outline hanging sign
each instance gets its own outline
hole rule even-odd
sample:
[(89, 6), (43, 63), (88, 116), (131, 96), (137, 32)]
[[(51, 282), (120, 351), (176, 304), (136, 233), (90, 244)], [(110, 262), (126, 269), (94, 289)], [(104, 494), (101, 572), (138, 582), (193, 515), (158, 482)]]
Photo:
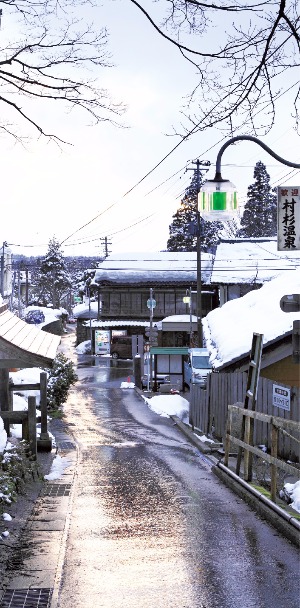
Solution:
[(300, 250), (300, 186), (293, 187), (289, 186), (279, 186), (277, 189), (278, 194), (277, 219), (277, 250), (282, 251), (289, 251)]

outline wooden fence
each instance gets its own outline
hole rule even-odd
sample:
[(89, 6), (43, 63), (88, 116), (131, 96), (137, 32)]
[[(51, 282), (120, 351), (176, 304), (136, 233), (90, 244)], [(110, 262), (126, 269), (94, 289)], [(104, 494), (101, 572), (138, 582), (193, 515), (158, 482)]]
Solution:
[[(300, 475), (300, 471), (289, 463), (278, 458), (279, 433), (294, 433), (294, 437), (299, 431), (299, 423), (291, 420), (286, 420), (280, 417), (271, 416), (244, 408), (242, 403), (228, 406), (228, 417), (226, 433), (224, 465), (228, 467), (229, 463), (230, 447), (232, 443), (239, 447), (239, 452), (244, 451), (244, 479), (247, 481), (252, 481), (252, 459), (254, 455), (270, 465), (271, 491), (271, 498), (274, 503), (276, 501), (278, 474), (278, 470), (282, 470), (291, 475), (299, 479)], [(271, 437), (272, 441), (271, 448), (271, 455), (263, 452), (252, 445), (251, 434), (251, 424), (258, 420), (270, 425)], [(237, 412), (246, 418), (245, 437), (238, 438), (232, 435), (233, 429), (233, 418), (234, 412)], [(236, 474), (240, 475), (240, 465), (238, 457)]]
[(37, 443), (36, 420), (36, 398), (31, 395), (28, 399), (28, 409), (24, 411), (0, 411), (0, 416), (9, 428), (10, 424), (22, 424), (22, 439), (28, 441), (30, 449), (33, 456), (36, 460), (37, 450)]
[[(190, 403), (190, 413), (189, 418), (192, 425), (206, 434), (213, 434), (216, 439), (223, 441), (225, 437), (228, 411), (228, 405), (233, 405), (239, 402), (244, 403), (247, 383), (247, 372), (234, 372), (232, 373), (213, 373), (208, 376), (207, 390), (202, 389), (196, 384), (191, 386)], [(300, 388), (287, 386), (290, 390), (291, 398), (290, 411), (273, 406), (273, 381), (259, 377), (256, 411), (272, 416), (276, 416), (288, 420), (299, 421)], [(279, 440), (278, 452), (283, 458), (299, 461), (299, 443), (288, 436), (281, 436)], [(271, 450), (271, 434), (267, 423), (256, 419), (254, 429), (254, 444), (259, 445), (264, 445)]]
[[(44, 451), (51, 451), (52, 447), (52, 441), (47, 429), (47, 372), (40, 372), (40, 382), (33, 384), (27, 384), (23, 383), (19, 384), (8, 383), (9, 399), (5, 409), (0, 410), (0, 416), (4, 422), (4, 427), (9, 437), (10, 435), (10, 424), (22, 424), (22, 438), (29, 442), (32, 453), (36, 458), (37, 450)], [(40, 390), (40, 407), (41, 429), (38, 439), (36, 428), (36, 398), (32, 396), (28, 396), (28, 410), (22, 411), (13, 411), (13, 393), (19, 391), (33, 391)]]

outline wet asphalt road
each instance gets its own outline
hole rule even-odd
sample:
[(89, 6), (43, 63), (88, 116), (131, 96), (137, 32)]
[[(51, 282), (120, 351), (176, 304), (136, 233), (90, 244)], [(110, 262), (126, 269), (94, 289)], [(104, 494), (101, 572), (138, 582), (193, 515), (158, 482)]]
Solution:
[(79, 457), (58, 606), (62, 608), (195, 608), (284, 608), (299, 608), (299, 555), (297, 549), (254, 513), (246, 504), (227, 488), (211, 473), (210, 464), (186, 439), (169, 419), (154, 414), (133, 390), (120, 388), (120, 382), (132, 374), (132, 361), (113, 362), (109, 359), (78, 356), (78, 373), (80, 380), (73, 389), (64, 411), (79, 448)]

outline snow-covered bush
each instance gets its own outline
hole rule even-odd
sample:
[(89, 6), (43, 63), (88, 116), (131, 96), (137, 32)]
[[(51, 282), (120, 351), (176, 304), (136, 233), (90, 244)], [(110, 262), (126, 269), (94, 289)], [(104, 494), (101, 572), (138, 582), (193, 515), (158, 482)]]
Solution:
[(18, 441), (15, 445), (8, 441), (2, 453), (0, 453), (0, 515), (14, 501), (17, 499), (17, 494), (22, 492), (24, 489), (24, 485), (27, 479), (32, 479), (35, 475), (39, 476), (39, 472), (37, 463), (29, 457), (28, 446), (27, 442), (23, 441)]
[(54, 360), (52, 368), (48, 372), (47, 399), (47, 405), (49, 410), (57, 409), (67, 400), (69, 387), (78, 380), (78, 376), (76, 375), (72, 361), (67, 358), (63, 353), (59, 353)]

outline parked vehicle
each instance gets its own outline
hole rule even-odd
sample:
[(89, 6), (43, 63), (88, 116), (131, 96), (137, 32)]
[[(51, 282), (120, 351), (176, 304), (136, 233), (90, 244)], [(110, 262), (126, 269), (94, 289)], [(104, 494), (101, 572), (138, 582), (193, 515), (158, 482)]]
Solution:
[[(159, 374), (159, 372), (156, 376), (156, 381), (157, 387), (158, 389), (161, 384), (170, 384), (170, 378), (168, 374)], [(148, 375), (146, 372), (142, 377), (141, 379), (142, 383), (142, 388), (147, 388), (148, 386)], [(154, 372), (152, 372), (152, 387), (150, 388), (153, 388), (154, 382)]]
[(110, 353), (113, 359), (119, 359), (117, 358), (128, 359), (132, 359), (132, 336), (114, 336), (111, 342)]
[(190, 348), (187, 354), (184, 358), (184, 385), (190, 389), (191, 384), (196, 383), (200, 384), (205, 389), (207, 382), (207, 376), (211, 369), (211, 365), (209, 361), (209, 354), (207, 348)]

